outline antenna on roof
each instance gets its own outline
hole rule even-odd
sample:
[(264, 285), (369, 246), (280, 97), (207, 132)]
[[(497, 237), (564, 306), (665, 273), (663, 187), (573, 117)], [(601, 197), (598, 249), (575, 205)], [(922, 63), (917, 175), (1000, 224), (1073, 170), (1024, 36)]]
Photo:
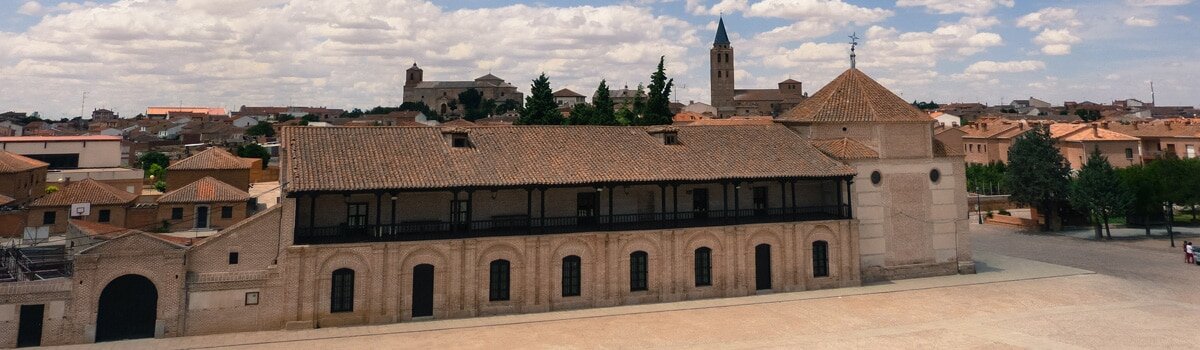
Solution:
[(851, 69), (856, 68), (856, 55), (855, 51), (858, 44), (857, 40), (860, 39), (855, 32), (849, 37), (851, 40), (850, 45), (851, 43), (850, 55)]

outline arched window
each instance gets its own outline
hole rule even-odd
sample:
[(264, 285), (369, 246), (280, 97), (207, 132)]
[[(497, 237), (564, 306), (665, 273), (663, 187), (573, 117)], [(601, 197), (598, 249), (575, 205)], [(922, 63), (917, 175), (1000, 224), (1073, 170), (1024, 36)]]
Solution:
[(510, 299), (510, 262), (506, 260), (501, 259), (490, 262), (490, 274), (489, 301), (505, 301)]
[(813, 273), (813, 277), (829, 277), (828, 243), (825, 241), (814, 241), (812, 245)]
[(331, 301), (330, 312), (334, 313), (341, 312), (352, 312), (354, 305), (354, 270), (347, 268), (342, 268), (332, 272), (331, 295), (330, 299)]
[(695, 271), (695, 286), (712, 286), (712, 263), (711, 256), (712, 250), (707, 247), (700, 247), (695, 250), (695, 261), (694, 265)]
[(562, 297), (581, 296), (581, 257), (572, 255), (562, 258)]
[(630, 254), (630, 291), (644, 291), (648, 290), (648, 254), (643, 251), (636, 251)]

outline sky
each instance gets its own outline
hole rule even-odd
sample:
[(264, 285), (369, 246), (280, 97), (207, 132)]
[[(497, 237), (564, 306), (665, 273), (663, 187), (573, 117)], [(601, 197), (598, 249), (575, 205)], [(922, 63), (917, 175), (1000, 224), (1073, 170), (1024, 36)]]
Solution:
[(675, 101), (709, 102), (708, 56), (719, 16), (723, 16), (735, 51), (737, 88), (771, 88), (786, 78), (800, 80), (811, 94), (849, 67), (849, 34), (859, 35), (858, 68), (907, 100), (998, 103), (1034, 97), (1058, 104), (1067, 101), (1109, 102), (1127, 97), (1150, 101), (1153, 80), (1158, 105), (1200, 105), (1200, 2), (1189, 0), (872, 0), (662, 0), (517, 2), (504, 0), (425, 1), (413, 0), (120, 0), (108, 1), (0, 0), (0, 111), (38, 112), (44, 117), (70, 117), (107, 107), (129, 118), (152, 106), (313, 106), (351, 109), (402, 103), (403, 71), (415, 63), (424, 69), (425, 80), (470, 80), (491, 72), (528, 92), (531, 80), (545, 72), (555, 90), (565, 87), (590, 96), (602, 78), (615, 88), (647, 83), (660, 57), (665, 57), (667, 74), (676, 81)]

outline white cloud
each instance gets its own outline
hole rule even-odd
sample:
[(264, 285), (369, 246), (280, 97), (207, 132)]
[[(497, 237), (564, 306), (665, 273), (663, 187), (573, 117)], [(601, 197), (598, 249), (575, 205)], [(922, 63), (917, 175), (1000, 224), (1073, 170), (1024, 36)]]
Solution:
[(1126, 0), (1125, 2), (1130, 5), (1135, 6), (1143, 7), (1162, 6), (1174, 6), (1185, 5), (1191, 3), (1191, 0)]
[(1153, 27), (1158, 25), (1158, 21), (1153, 18), (1142, 18), (1134, 16), (1130, 16), (1124, 20), (1124, 24), (1128, 26), (1147, 27)]
[(28, 16), (36, 16), (40, 14), (43, 10), (43, 6), (37, 1), (28, 1), (23, 4), (18, 8), (17, 13)]
[(1177, 15), (1173, 17), (1181, 22), (1191, 22), (1191, 18), (1185, 15)]
[(1041, 52), (1047, 55), (1068, 55), (1071, 51), (1071, 45), (1080, 42), (1080, 38), (1072, 34), (1069, 29), (1045, 29), (1033, 39), (1034, 43), (1042, 46)]
[(879, 22), (893, 15), (892, 11), (881, 8), (870, 8), (857, 6), (838, 0), (764, 0), (749, 6), (745, 13), (749, 17), (765, 17), (791, 19), (799, 21), (804, 20), (817, 20), (835, 23), (853, 23), (862, 25)]
[(78, 108), (78, 90), (90, 90), (89, 101), (106, 100), (125, 114), (133, 115), (150, 105), (176, 103), (229, 106), (296, 103), (350, 107), (400, 104), (404, 69), (417, 61), (425, 70), (426, 80), (467, 80), (490, 72), (525, 90), (537, 73), (546, 72), (555, 88), (565, 87), (591, 92), (603, 77), (613, 86), (647, 81), (660, 55), (666, 56), (668, 74), (679, 82), (702, 70), (687, 50), (706, 46), (697, 35), (698, 27), (674, 17), (657, 15), (652, 8), (625, 5), (557, 7), (515, 5), (496, 8), (445, 10), (427, 1), (367, 0), (335, 3), (321, 0), (199, 1), (157, 1), (123, 0), (107, 5), (76, 3), (55, 16), (48, 16), (22, 33), (0, 33), (0, 86), (28, 86), (35, 81), (40, 89), (6, 90), (0, 97), (0, 105), (65, 115)]
[(1073, 9), (1066, 8), (1048, 7), (1021, 17), (1017, 20), (1016, 25), (1019, 27), (1029, 28), (1032, 32), (1038, 30), (1044, 27), (1077, 27), (1083, 23), (1076, 19), (1077, 11)]
[(983, 15), (988, 13), (997, 7), (1002, 6), (1010, 8), (1014, 6), (1014, 0), (898, 0), (896, 4), (900, 7), (910, 7), (921, 6), (932, 12), (940, 14), (949, 14), (960, 13), (968, 15)]
[(1016, 22), (1017, 26), (1027, 28), (1031, 31), (1042, 31), (1033, 39), (1034, 43), (1041, 46), (1041, 53), (1048, 55), (1066, 55), (1070, 53), (1073, 44), (1079, 43), (1081, 39), (1072, 33), (1072, 29), (1081, 26), (1082, 22), (1076, 19), (1077, 11), (1073, 9), (1049, 7), (1021, 17)]
[(745, 11), (748, 7), (748, 0), (722, 0), (710, 7), (704, 5), (705, 1), (701, 0), (687, 0), (685, 6), (687, 12), (696, 15), (709, 15), (730, 14), (737, 12)]
[(963, 73), (971, 74), (1013, 73), (1026, 72), (1040, 70), (1045, 68), (1045, 63), (1041, 61), (1031, 60), (1023, 61), (980, 61), (972, 64), (965, 69)]

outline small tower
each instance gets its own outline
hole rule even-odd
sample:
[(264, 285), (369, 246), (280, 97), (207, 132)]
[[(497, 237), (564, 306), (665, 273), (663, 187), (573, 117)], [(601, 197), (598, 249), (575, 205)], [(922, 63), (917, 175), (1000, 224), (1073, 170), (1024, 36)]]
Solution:
[(415, 62), (407, 71), (405, 87), (409, 87), (414, 86), (423, 81), (423, 70), (419, 68)]
[(720, 117), (732, 116), (736, 111), (736, 107), (734, 103), (734, 54), (722, 18), (720, 18), (713, 46), (710, 50), (710, 75), (711, 105), (717, 109)]

